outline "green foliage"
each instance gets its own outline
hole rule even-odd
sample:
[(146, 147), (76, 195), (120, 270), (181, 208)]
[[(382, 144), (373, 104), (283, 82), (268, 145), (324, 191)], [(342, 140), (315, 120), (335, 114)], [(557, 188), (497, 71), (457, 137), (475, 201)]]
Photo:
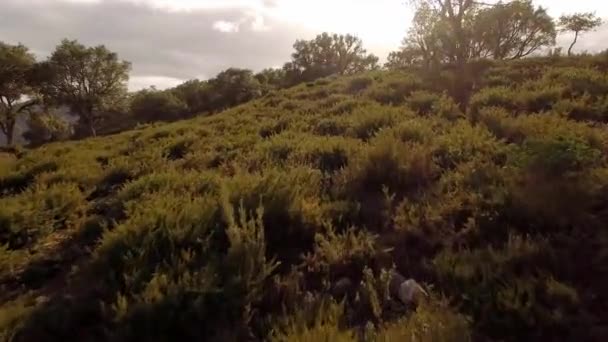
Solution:
[(70, 124), (65, 120), (53, 113), (39, 113), (30, 115), (29, 119), (27, 123), (29, 129), (23, 135), (30, 143), (33, 146), (38, 146), (50, 142), (66, 140), (71, 136), (73, 130)]
[(273, 331), (270, 340), (279, 342), (296, 341), (301, 342), (330, 341), (353, 342), (357, 340), (354, 332), (340, 329), (339, 325), (342, 318), (344, 309), (343, 305), (331, 301), (323, 300), (316, 300), (312, 299), (305, 303), (305, 307), (297, 311), (294, 315), (283, 322), (280, 330)]
[(437, 167), (433, 159), (432, 152), (428, 147), (421, 145), (404, 143), (388, 136), (383, 135), (373, 141), (373, 145), (362, 151), (341, 174), (344, 180), (344, 191), (357, 196), (364, 196), (369, 192), (379, 193), (385, 185), (391, 192), (408, 193), (426, 185), (434, 179), (437, 171)]
[(39, 238), (49, 234), (57, 230), (64, 229), (79, 225), (86, 207), (85, 197), (75, 184), (65, 183), (60, 183), (48, 186), (36, 186), (15, 197), (7, 198), (2, 200), (3, 205), (0, 211), (0, 242), (8, 245), (10, 249), (19, 249), (29, 245)]
[(445, 62), (456, 63), (461, 66), (465, 63), (478, 58), (492, 58), (497, 60), (510, 59), (519, 59), (530, 55), (541, 48), (555, 44), (556, 32), (555, 23), (544, 8), (540, 7), (535, 8), (531, 0), (518, 0), (505, 3), (501, 2), (493, 4), (480, 4), (473, 1), (460, 2), (423, 0), (418, 1), (409, 31), (403, 42), (404, 46), (400, 50), (389, 55), (387, 67), (393, 69), (421, 65), (428, 69), (436, 67)]
[(397, 112), (389, 109), (377, 108), (375, 112), (372, 107), (367, 110), (358, 110), (357, 112), (353, 113), (351, 118), (352, 122), (350, 126), (350, 135), (359, 139), (368, 140), (376, 135), (381, 130), (392, 126), (397, 120)]
[(345, 75), (349, 75), (376, 68), (378, 58), (372, 54), (368, 54), (364, 48), (361, 40), (355, 36), (324, 33), (319, 35), (314, 39), (309, 41), (301, 40), (297, 40), (294, 44), (295, 51), (292, 55), (292, 61), (284, 65), (283, 69), (286, 75), (286, 80), (289, 85), (293, 85), (304, 82), (309, 82), (317, 79), (335, 74)]
[(426, 303), (416, 309), (416, 310), (411, 316), (387, 325), (374, 334), (374, 340), (379, 342), (400, 341), (447, 341), (471, 341), (473, 338), (469, 327), (469, 323), (466, 317), (453, 311), (447, 305), (440, 303)]
[(100, 112), (117, 105), (126, 93), (126, 84), (129, 78), (128, 73), (131, 67), (130, 63), (119, 60), (117, 54), (110, 51), (104, 46), (87, 47), (75, 41), (65, 39), (58, 45), (53, 53), (46, 62), (42, 63), (37, 74), (41, 85), (41, 92), (48, 103), (69, 106), (74, 114), (79, 116), (82, 124), (89, 129), (92, 135), (96, 135), (95, 126), (97, 118)]
[(253, 73), (249, 70), (243, 69), (230, 68), (220, 73), (208, 82), (212, 90), (211, 97), (212, 108), (215, 110), (221, 110), (232, 107), (255, 98), (261, 95), (260, 83), (253, 77)]
[[(469, 251), (448, 252), (438, 255), (434, 262), (441, 278), (454, 294), (460, 294), (458, 300), (466, 304), (474, 318), (477, 325), (485, 326), (498, 334), (507, 329), (517, 328), (514, 337), (537, 336), (539, 328), (546, 329), (547, 336), (558, 338), (580, 334), (582, 331), (563, 330), (563, 325), (577, 320), (578, 295), (575, 290), (563, 283), (547, 276), (546, 272), (559, 266), (555, 261), (550, 249), (546, 248), (547, 240), (536, 242), (529, 238), (511, 236), (506, 244), (501, 248), (488, 247)], [(488, 315), (489, 311), (499, 313), (498, 315)], [(536, 265), (541, 269), (536, 269), (531, 265)]]
[(359, 230), (355, 228), (351, 228), (342, 234), (338, 234), (330, 224), (323, 233), (317, 233), (315, 236), (315, 246), (313, 252), (305, 256), (305, 262), (308, 269), (320, 272), (330, 270), (322, 268), (328, 267), (336, 269), (352, 263), (359, 265), (364, 265), (379, 252), (376, 247), (375, 240), (377, 237), (364, 230)]
[(36, 302), (27, 296), (25, 298), (21, 298), (17, 300), (4, 303), (0, 310), (0, 338), (4, 341), (10, 341), (14, 339), (15, 333), (19, 328), (19, 323), (28, 315), (32, 313), (36, 306)]
[(422, 81), (416, 77), (410, 74), (395, 74), (383, 79), (383, 83), (379, 83), (373, 87), (369, 88), (366, 94), (372, 99), (383, 104), (389, 104), (396, 105), (404, 103), (407, 97), (413, 92), (422, 88)]
[(170, 92), (158, 91), (154, 89), (145, 89), (135, 94), (131, 100), (130, 109), (133, 116), (142, 122), (149, 122), (163, 120), (174, 120), (178, 119), (184, 114), (186, 107), (184, 103), (178, 98)]
[(373, 84), (373, 79), (369, 77), (356, 77), (358, 78), (353, 78), (350, 82), (349, 81), (348, 92), (353, 93), (357, 93), (362, 91), (366, 89)]
[[(162, 94), (179, 99), (191, 110), (212, 111), (253, 99), (249, 102), (216, 114), (170, 123), (142, 125), (131, 131), (79, 141), (50, 143), (38, 148), (0, 153), (0, 313), (0, 335), (3, 339), (41, 341), (77, 338), (84, 340), (259, 340), (430, 341), (507, 340), (605, 340), (603, 326), (608, 238), (604, 225), (608, 217), (608, 134), (605, 128), (605, 61), (599, 56), (468, 63), (465, 74), (448, 66), (437, 72), (409, 67), (397, 72), (377, 71), (345, 77), (332, 76), (278, 91), (271, 71), (257, 75), (234, 69), (213, 82), (192, 81)], [(431, 295), (415, 303), (402, 303), (391, 288), (396, 272), (423, 285)], [(225, 90), (226, 97), (211, 103), (212, 85)], [(252, 85), (234, 93), (231, 88)]]
[(574, 39), (568, 50), (569, 57), (572, 53), (572, 50), (578, 39), (580, 34), (586, 32), (591, 31), (602, 25), (602, 19), (597, 17), (594, 13), (587, 12), (589, 13), (577, 13), (569, 15), (562, 15), (559, 19), (558, 24), (562, 31), (570, 31), (575, 33)]
[(496, 59), (515, 59), (525, 57), (546, 46), (551, 46), (555, 44), (556, 33), (555, 24), (543, 7), (534, 8), (531, 0), (518, 0), (512, 2), (499, 4), (481, 9), (476, 15), (473, 29), (483, 33), (480, 38), (476, 36), (473, 40), (479, 43), (485, 51), (477, 52), (482, 56), (491, 56)]
[(608, 78), (605, 74), (596, 72), (596, 70), (584, 68), (561, 68), (559, 69), (550, 71), (545, 75), (545, 79), (549, 82), (556, 84), (562, 84), (565, 86), (567, 94), (571, 96), (580, 96), (586, 94), (593, 96), (597, 96), (604, 95), (608, 89)]
[(33, 54), (29, 52), (28, 48), (20, 44), (15, 46), (6, 44), (0, 41), (0, 74), (0, 129), (6, 138), (7, 145), (12, 146), (15, 125), (18, 117), (26, 112), (37, 101), (23, 101), (24, 96), (31, 95), (32, 91), (32, 87), (31, 76), (35, 61)]

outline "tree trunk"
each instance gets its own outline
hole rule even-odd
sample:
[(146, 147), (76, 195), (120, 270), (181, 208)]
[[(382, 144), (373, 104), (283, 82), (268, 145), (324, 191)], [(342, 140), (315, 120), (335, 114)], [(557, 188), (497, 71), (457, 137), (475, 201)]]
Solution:
[(6, 131), (4, 132), (6, 136), (7, 146), (9, 147), (13, 147), (14, 133), (15, 122), (13, 120), (12, 122), (8, 122), (6, 126)]
[(90, 104), (85, 107), (85, 112), (84, 114), (86, 119), (86, 123), (88, 127), (90, 133), (92, 137), (96, 137), (97, 136), (95, 127), (94, 126), (93, 108)]
[(577, 42), (578, 37), (579, 33), (578, 31), (575, 32), (575, 36), (574, 40), (570, 46), (568, 50), (568, 56), (571, 56), (572, 54), (572, 50), (574, 46)]
[(96, 134), (96, 130), (92, 122), (89, 125), (91, 135), (93, 136), (91, 137), (95, 137), (97, 136)]

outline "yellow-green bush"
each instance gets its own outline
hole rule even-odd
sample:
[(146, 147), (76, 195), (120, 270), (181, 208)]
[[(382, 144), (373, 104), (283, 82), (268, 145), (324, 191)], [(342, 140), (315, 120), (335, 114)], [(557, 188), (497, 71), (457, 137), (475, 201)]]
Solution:
[[(511, 61), (476, 61), (461, 68), (451, 65), (397, 72), (377, 71), (345, 77), (335, 76), (269, 93), (255, 101), (216, 114), (173, 123), (138, 126), (133, 131), (78, 141), (55, 143), (0, 156), (0, 339), (20, 341), (87, 340), (214, 340), (343, 341), (606, 340), (605, 326), (608, 249), (608, 159), (608, 135), (606, 125), (606, 56), (552, 57)], [(432, 296), (416, 305), (402, 303), (388, 291), (391, 271), (421, 283)]]

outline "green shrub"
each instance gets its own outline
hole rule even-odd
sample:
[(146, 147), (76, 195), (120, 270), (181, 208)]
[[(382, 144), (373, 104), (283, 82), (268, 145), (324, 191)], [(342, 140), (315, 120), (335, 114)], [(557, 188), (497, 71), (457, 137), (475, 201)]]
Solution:
[(342, 135), (346, 132), (347, 128), (346, 124), (341, 121), (334, 119), (322, 119), (317, 123), (313, 129), (313, 132), (318, 135), (327, 136), (335, 136)]
[(196, 194), (215, 193), (219, 192), (219, 184), (216, 176), (211, 173), (201, 173), (197, 172), (181, 173), (176, 170), (172, 170), (164, 172), (155, 172), (128, 183), (127, 182), (116, 196), (120, 201), (127, 202), (139, 199), (148, 195), (157, 193), (164, 194), (170, 193), (175, 195), (184, 194)]
[(539, 173), (547, 177), (561, 176), (569, 173), (583, 171), (592, 168), (601, 162), (602, 152), (588, 145), (581, 139), (569, 139), (566, 137), (558, 137), (554, 140), (546, 139), (529, 139), (524, 142), (521, 152), (517, 159), (517, 163), (528, 169), (531, 172)]
[[(378, 71), (345, 77), (337, 75), (287, 89), (273, 90), (262, 98), (225, 111), (174, 123), (139, 126), (132, 131), (0, 154), (0, 301), (0, 339), (23, 341), (68, 340), (76, 335), (82, 340), (344, 340), (348, 341), (605, 340), (604, 315), (608, 237), (604, 226), (608, 218), (608, 132), (605, 126), (607, 56), (528, 58), (517, 61), (476, 61), (463, 66), (441, 65), (431, 69), (413, 67), (400, 72)], [(405, 306), (388, 291), (391, 269), (424, 285), (431, 297)]]
[(553, 107), (556, 112), (569, 118), (575, 120), (583, 121), (587, 120), (601, 122), (607, 122), (607, 118), (606, 113), (608, 113), (608, 98), (604, 97), (603, 99), (595, 99), (588, 94), (587, 94), (575, 99), (561, 99), (555, 103)]
[(348, 165), (342, 174), (342, 180), (345, 192), (356, 196), (360, 196), (370, 193), (380, 193), (384, 185), (392, 192), (403, 194), (410, 192), (425, 186), (435, 178), (438, 170), (432, 156), (432, 151), (424, 145), (407, 144), (388, 136), (380, 136)]
[(315, 137), (303, 137), (296, 153), (293, 158), (295, 164), (305, 164), (322, 171), (325, 173), (330, 173), (341, 169), (347, 165), (349, 157), (360, 145), (360, 141), (338, 137), (325, 137), (321, 138)]
[(544, 77), (547, 82), (560, 84), (566, 87), (566, 93), (572, 96), (579, 96), (585, 94), (589, 94), (593, 96), (604, 96), (608, 90), (608, 78), (604, 73), (588, 68), (561, 68), (550, 70)]
[(353, 113), (349, 119), (352, 121), (349, 129), (350, 135), (363, 140), (368, 140), (371, 138), (383, 128), (392, 126), (397, 120), (396, 115), (393, 111), (377, 108), (371, 108), (367, 109), (362, 109)]
[[(178, 337), (188, 339), (213, 338), (242, 338), (250, 334), (247, 327), (251, 318), (248, 312), (261, 298), (262, 290), (277, 264), (271, 260), (267, 260), (261, 208), (255, 216), (248, 215), (242, 207), (237, 214), (228, 204), (223, 204), (223, 216), (228, 247), (220, 261), (209, 259), (209, 237), (213, 232), (217, 206), (215, 202), (202, 198), (190, 202), (181, 200), (164, 207), (170, 211), (155, 215), (161, 225), (148, 232), (138, 244), (148, 249), (131, 254), (125, 259), (129, 277), (125, 278), (126, 291), (118, 295), (112, 309), (118, 323), (114, 333), (116, 338), (126, 339), (139, 338), (158, 340)], [(194, 207), (201, 208), (202, 203), (206, 211), (192, 216)], [(144, 322), (156, 322), (152, 327)]]
[(21, 298), (17, 300), (6, 302), (0, 308), (0, 339), (4, 341), (10, 341), (14, 339), (17, 331), (20, 329), (21, 321), (35, 310), (37, 303), (29, 296), (25, 296), (25, 298)]
[(382, 342), (401, 341), (422, 342), (443, 341), (447, 342), (468, 341), (473, 341), (473, 334), (470, 329), (470, 324), (468, 319), (464, 316), (452, 310), (444, 304), (436, 303), (426, 303), (416, 308), (415, 312), (410, 316), (389, 324), (380, 328), (378, 332), (374, 334), (374, 341)]
[(386, 79), (381, 83), (377, 83), (372, 87), (368, 88), (366, 92), (368, 97), (382, 104), (389, 105), (398, 105), (404, 103), (407, 97), (413, 92), (422, 88), (422, 84), (421, 80), (412, 75), (406, 74), (394, 74), (393, 77)]
[(286, 120), (279, 120), (273, 124), (269, 125), (266, 126), (260, 129), (259, 133), (261, 137), (266, 138), (270, 137), (270, 136), (278, 134), (287, 129), (290, 123)]
[(527, 90), (523, 89), (519, 91), (517, 101), (519, 111), (520, 110), (532, 113), (549, 111), (562, 96), (563, 90), (558, 87), (543, 86), (541, 89), (537, 89)]
[(443, 134), (436, 137), (433, 155), (436, 162), (443, 168), (449, 169), (461, 163), (470, 161), (480, 157), (496, 160), (504, 159), (505, 147), (500, 144), (492, 135), (488, 130), (480, 126), (472, 126), (461, 120), (453, 124), (451, 128)]
[(450, 121), (455, 121), (464, 118), (464, 114), (458, 105), (454, 100), (454, 99), (443, 94), (438, 101), (434, 106), (433, 111), (441, 118), (446, 119)]
[(352, 228), (341, 234), (337, 233), (333, 227), (329, 225), (324, 232), (315, 234), (315, 246), (313, 252), (305, 256), (304, 260), (307, 268), (314, 271), (321, 272), (328, 272), (330, 267), (339, 268), (346, 266), (350, 264), (354, 264), (361, 268), (374, 256), (378, 253), (375, 241), (377, 237), (366, 231), (361, 229)]
[(354, 94), (354, 93), (358, 93), (366, 89), (371, 86), (374, 82), (372, 78), (363, 76), (361, 77), (353, 78), (349, 83), (348, 85), (347, 92)]
[(75, 184), (64, 183), (47, 186), (38, 186), (30, 189), (16, 197), (1, 200), (0, 213), (0, 244), (7, 244), (12, 249), (18, 249), (29, 245), (38, 239), (58, 230), (77, 227), (81, 224), (86, 208), (85, 196)]
[(420, 115), (429, 115), (436, 107), (441, 98), (439, 95), (426, 91), (415, 91), (406, 99), (406, 103), (412, 110)]
[(331, 301), (308, 301), (305, 306), (288, 318), (281, 322), (279, 330), (273, 331), (269, 339), (270, 341), (283, 342), (292, 341), (303, 342), (326, 341), (349, 342), (357, 341), (355, 333), (349, 330), (339, 328), (340, 321), (344, 314), (344, 306)]
[[(577, 294), (563, 284), (557, 284), (554, 278), (546, 278), (546, 273), (560, 266), (552, 261), (551, 251), (543, 240), (535, 241), (530, 238), (511, 236), (506, 244), (501, 248), (486, 247), (477, 250), (453, 252), (447, 251), (439, 254), (434, 260), (435, 268), (447, 292), (458, 296), (458, 301), (463, 303), (474, 319), (475, 326), (491, 338), (515, 328), (512, 336), (521, 338), (535, 336), (551, 336), (555, 338), (566, 337), (575, 332), (564, 330), (562, 325), (577, 318), (577, 309), (572, 310), (572, 305), (576, 303)], [(555, 315), (556, 311), (562, 314)]]
[(266, 230), (267, 242), (270, 255), (277, 255), (285, 263), (285, 267), (299, 259), (300, 254), (311, 249), (315, 232), (322, 224), (325, 219), (321, 209), (319, 196), (322, 174), (318, 171), (306, 168), (299, 168), (288, 172), (277, 170), (268, 170), (263, 174), (238, 174), (230, 180), (223, 183), (222, 196), (225, 202), (230, 203), (234, 206), (243, 206), (246, 211), (251, 211), (260, 206), (264, 207), (264, 226)]
[(511, 88), (503, 87), (494, 87), (492, 88), (485, 88), (474, 94), (470, 101), (470, 111), (472, 115), (476, 116), (483, 107), (500, 107), (509, 110), (517, 110), (517, 104), (516, 96)]
[(389, 130), (384, 133), (387, 135), (391, 135), (403, 142), (424, 143), (431, 142), (439, 132), (443, 130), (441, 121), (424, 118), (412, 118), (401, 122)]
[(357, 99), (350, 100), (345, 100), (337, 103), (329, 110), (331, 114), (340, 115), (349, 114), (359, 108), (363, 107), (370, 106), (370, 102)]
[(42, 162), (35, 165), (26, 170), (14, 171), (5, 171), (6, 174), (0, 178), (0, 194), (14, 194), (25, 190), (29, 186), (30, 186), (38, 175), (48, 172), (53, 172), (57, 170), (58, 166), (56, 162)]

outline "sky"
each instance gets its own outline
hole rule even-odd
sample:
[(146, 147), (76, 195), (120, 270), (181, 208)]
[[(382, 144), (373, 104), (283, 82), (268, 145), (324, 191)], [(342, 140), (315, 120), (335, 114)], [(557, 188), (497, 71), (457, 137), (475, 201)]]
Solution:
[[(129, 86), (132, 91), (153, 85), (159, 88), (171, 87), (192, 78), (206, 79), (229, 67), (247, 68), (257, 71), (267, 67), (278, 67), (288, 61), (296, 39), (311, 39), (323, 31), (355, 34), (363, 40), (366, 49), (384, 59), (389, 52), (397, 49), (407, 30), (413, 13), (406, 0), (0, 0), (0, 41), (13, 44), (22, 43), (27, 46), (41, 59), (46, 58), (63, 38), (76, 39), (86, 45), (105, 45), (133, 64)], [(564, 13), (591, 11), (608, 20), (608, 0), (535, 0), (535, 4), (548, 8), (550, 14), (556, 17)], [(608, 49), (608, 24), (596, 32), (585, 35), (577, 46), (581, 50), (596, 51)], [(564, 46), (570, 37), (563, 35), (557, 41)]]

